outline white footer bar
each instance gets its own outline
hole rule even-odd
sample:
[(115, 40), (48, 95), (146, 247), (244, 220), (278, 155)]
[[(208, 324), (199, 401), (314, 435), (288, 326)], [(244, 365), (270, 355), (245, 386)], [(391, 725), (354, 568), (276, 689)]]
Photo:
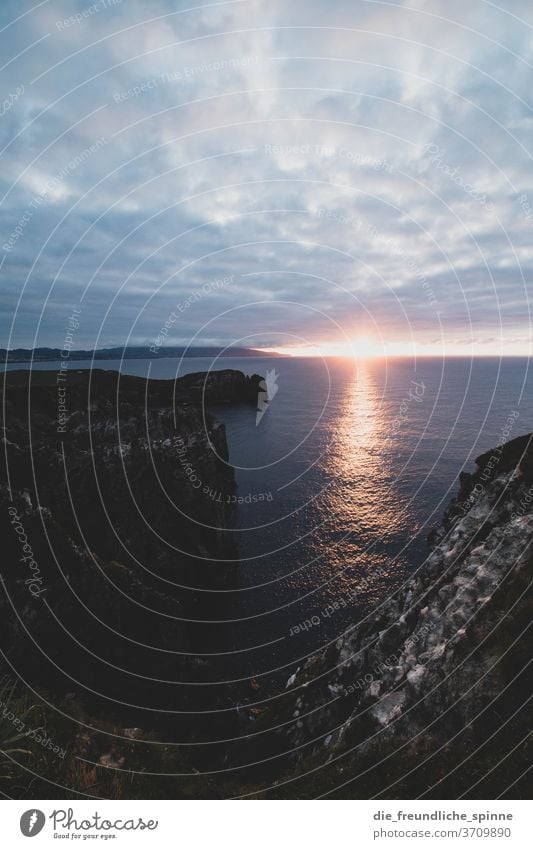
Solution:
[[(452, 841), (457, 847), (533, 847), (533, 806), (527, 801), (494, 802), (490, 801), (330, 801), (172, 801), (142, 800), (122, 801), (45, 801), (23, 802), (6, 800), (0, 803), (0, 821), (3, 847), (31, 846), (39, 847), (69, 844), (127, 847), (183, 847), (187, 849), (238, 849), (252, 847), (256, 849), (329, 849), (333, 846), (356, 849), (398, 847), (445, 847)], [(35, 838), (35, 843), (29, 844), (28, 838)]]

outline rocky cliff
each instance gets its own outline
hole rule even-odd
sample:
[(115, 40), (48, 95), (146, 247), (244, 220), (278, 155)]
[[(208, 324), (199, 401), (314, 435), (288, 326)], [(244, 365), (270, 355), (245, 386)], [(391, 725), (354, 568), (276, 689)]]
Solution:
[(288, 681), (289, 694), (284, 709), (274, 719), (284, 723), (281, 734), (289, 765), (275, 795), (313, 795), (359, 796), (456, 798), (463, 794), (472, 798), (517, 797), (530, 794), (532, 742), (529, 705), (533, 690), (531, 667), (533, 596), (531, 592), (533, 523), (533, 436), (528, 434), (478, 457), (475, 472), (462, 474), (460, 491), (446, 512), (443, 524), (430, 535), (432, 550), (425, 563), (403, 588), (325, 651), (309, 659)]
[[(479, 457), (474, 471), (461, 473), (459, 493), (430, 537), (431, 550), (424, 564), (404, 585), (337, 640), (294, 670), (281, 693), (277, 682), (259, 686), (253, 679), (237, 689), (205, 687), (195, 687), (212, 679), (208, 664), (189, 649), (195, 618), (219, 618), (224, 585), (237, 554), (232, 533), (231, 495), (235, 486), (223, 428), (206, 409), (206, 403), (256, 403), (260, 378), (233, 372), (191, 375), (180, 381), (148, 381), (107, 372), (72, 372), (60, 397), (56, 375), (33, 373), (30, 391), (27, 373), (11, 373), (6, 388), (0, 498), (3, 549), (0, 631), (6, 671), (12, 668), (50, 707), (42, 721), (50, 735), (68, 750), (66, 758), (39, 762), (40, 749), (31, 756), (32, 790), (25, 785), (24, 762), (16, 775), (22, 799), (93, 795), (147, 798), (258, 796), (309, 798), (326, 795), (351, 798), (528, 798), (531, 792), (531, 662), (533, 498), (533, 436), (520, 437)], [(181, 743), (213, 738), (225, 741), (218, 746), (188, 748)], [(216, 750), (208, 766), (201, 760), (208, 748)], [(13, 796), (13, 778), (4, 791)], [(132, 771), (126, 783), (121, 769)]]
[(12, 665), (23, 679), (54, 694), (81, 693), (92, 709), (135, 721), (135, 706), (187, 704), (192, 688), (171, 686), (173, 681), (194, 680), (203, 673), (194, 656), (187, 655), (191, 617), (210, 614), (208, 588), (221, 586), (239, 556), (232, 532), (232, 508), (228, 496), (236, 489), (233, 470), (229, 463), (224, 427), (206, 409), (212, 403), (257, 403), (259, 376), (249, 378), (234, 370), (188, 376), (176, 381), (147, 380), (104, 371), (76, 371), (71, 368), (65, 376), (44, 372), (12, 372), (5, 375), (3, 448), (0, 460), (0, 525), (3, 547), (0, 634), (8, 668)]

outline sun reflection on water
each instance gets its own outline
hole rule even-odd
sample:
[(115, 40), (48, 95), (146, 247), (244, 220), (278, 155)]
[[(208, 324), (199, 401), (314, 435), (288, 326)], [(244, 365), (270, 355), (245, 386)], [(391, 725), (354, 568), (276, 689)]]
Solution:
[(326, 471), (334, 480), (329, 493), (331, 515), (336, 516), (346, 526), (350, 525), (356, 535), (369, 536), (376, 541), (387, 542), (400, 532), (404, 532), (409, 521), (408, 511), (401, 503), (395, 490), (393, 474), (384, 449), (389, 437), (387, 423), (381, 397), (381, 388), (374, 379), (370, 365), (363, 361), (353, 365), (353, 380), (347, 381), (347, 390), (339, 405), (339, 415), (332, 425), (331, 442)]

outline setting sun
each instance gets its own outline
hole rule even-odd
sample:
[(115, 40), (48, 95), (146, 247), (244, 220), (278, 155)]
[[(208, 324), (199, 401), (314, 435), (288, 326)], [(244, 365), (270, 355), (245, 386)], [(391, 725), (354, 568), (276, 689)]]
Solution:
[(266, 353), (294, 357), (339, 357), (357, 360), (363, 360), (377, 358), (431, 356), (442, 356), (443, 352), (442, 345), (424, 346), (417, 346), (414, 340), (378, 340), (370, 336), (363, 335), (354, 337), (351, 341), (347, 339), (342, 342), (319, 342), (315, 344), (303, 345), (292, 345), (255, 349)]
[(358, 359), (363, 359), (375, 357), (383, 355), (384, 351), (383, 345), (380, 346), (368, 337), (363, 336), (355, 339), (353, 341), (347, 348), (346, 356), (350, 355)]
[(360, 336), (344, 343), (318, 344), (317, 349), (320, 356), (336, 356), (357, 359), (366, 359), (383, 356), (385, 352), (385, 346), (376, 342), (367, 336)]
[(387, 352), (385, 344), (377, 342), (366, 336), (360, 336), (352, 340), (339, 343), (319, 343), (315, 345), (301, 346), (289, 346), (282, 348), (264, 349), (274, 353), (292, 356), (317, 357), (342, 357), (356, 359), (367, 359), (385, 356)]

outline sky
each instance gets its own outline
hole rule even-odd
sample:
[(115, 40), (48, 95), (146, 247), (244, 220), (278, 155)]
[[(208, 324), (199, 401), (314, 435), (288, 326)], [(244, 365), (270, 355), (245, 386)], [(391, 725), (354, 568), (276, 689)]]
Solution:
[(230, 0), (226, 2), (111, 0), (3, 0), (0, 11), (2, 77), (0, 194), (1, 347), (62, 346), (70, 333), (77, 349), (144, 344), (162, 353), (168, 344), (247, 346), (292, 353), (493, 355), (529, 354), (532, 336), (528, 295), (533, 277), (533, 6), (529, 0), (506, 0), (504, 7), (486, 0), (410, 0), (406, 3), (372, 0)]

